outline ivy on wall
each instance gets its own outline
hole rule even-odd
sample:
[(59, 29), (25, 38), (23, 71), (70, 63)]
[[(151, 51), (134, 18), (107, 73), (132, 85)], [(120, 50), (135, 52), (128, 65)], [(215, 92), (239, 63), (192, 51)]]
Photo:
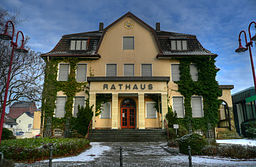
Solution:
[[(60, 128), (64, 130), (66, 137), (69, 137), (70, 127), (72, 120), (72, 115), (73, 99), (76, 93), (81, 91), (87, 89), (87, 82), (81, 83), (76, 82), (75, 73), (77, 64), (80, 60), (77, 58), (55, 58), (57, 59), (52, 58), (50, 61), (46, 61), (45, 77), (43, 94), (42, 101), (42, 113), (43, 113), (41, 122), (42, 122), (44, 132), (44, 136), (52, 136), (52, 129), (56, 128)], [(59, 118), (53, 117), (55, 107), (55, 103), (58, 91), (63, 91), (66, 96), (65, 110), (65, 114), (64, 118)], [(70, 67), (70, 72), (67, 81), (57, 81), (57, 77), (58, 65), (60, 62), (64, 62), (69, 63)]]
[[(221, 96), (221, 91), (215, 78), (218, 70), (216, 68), (214, 59), (210, 57), (191, 57), (187, 58), (180, 59), (180, 81), (177, 81), (178, 87), (178, 91), (184, 96), (185, 118), (178, 121), (188, 129), (192, 128), (193, 130), (200, 129), (206, 131), (209, 127), (215, 127), (218, 122), (218, 110), (220, 103), (217, 97)], [(203, 96), (203, 104), (204, 118), (193, 118), (192, 115), (191, 99), (192, 95)], [(192, 81), (190, 73), (190, 65), (191, 63), (195, 64), (197, 68), (198, 72), (198, 81)]]

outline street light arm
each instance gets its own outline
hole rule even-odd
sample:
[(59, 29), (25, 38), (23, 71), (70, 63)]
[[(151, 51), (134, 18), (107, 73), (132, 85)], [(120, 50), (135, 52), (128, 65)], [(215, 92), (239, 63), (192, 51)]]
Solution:
[(250, 41), (251, 43), (251, 38), (252, 40), (251, 35), (250, 28), (251, 30), (251, 25), (254, 23), (256, 29), (256, 22), (254, 21), (253, 21), (249, 24), (248, 29)]
[(8, 23), (10, 23), (12, 27), (12, 32), (11, 41), (13, 41), (15, 29), (14, 25), (12, 21), (7, 21), (5, 25), (4, 35), (5, 34), (9, 33), (7, 32), (8, 30)]
[(248, 43), (247, 40), (247, 38), (246, 33), (243, 29), (239, 34), (239, 38), (238, 41), (239, 39), (239, 44), (241, 44), (241, 34), (244, 33), (245, 40), (246, 44), (246, 48)]
[(22, 40), (20, 41), (22, 41), (20, 49), (21, 48), (25, 47), (24, 46), (24, 35), (22, 31), (18, 31), (16, 35), (16, 42), (14, 44), (17, 48), (18, 42), (19, 32), (22, 36)]

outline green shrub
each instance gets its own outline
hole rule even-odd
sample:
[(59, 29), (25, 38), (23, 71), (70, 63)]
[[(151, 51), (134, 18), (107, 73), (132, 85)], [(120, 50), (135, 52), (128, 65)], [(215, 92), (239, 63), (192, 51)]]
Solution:
[(51, 143), (53, 144), (53, 156), (55, 157), (71, 155), (77, 154), (84, 150), (84, 149), (88, 147), (89, 143), (89, 141), (85, 139), (81, 139), (61, 138), (38, 138), (34, 139), (19, 139), (5, 140), (1, 142), (0, 148), (1, 152), (3, 152), (6, 159), (11, 159), (15, 161), (15, 162), (20, 161), (33, 162), (38, 160), (47, 159), (49, 158), (49, 149), (48, 144)]
[(237, 145), (233, 144), (233, 145), (228, 144), (226, 145), (220, 145), (217, 150), (217, 155), (220, 156), (228, 157), (232, 158), (247, 159), (252, 158), (256, 158), (256, 147), (254, 146), (247, 146)]
[(2, 138), (3, 140), (10, 139), (15, 139), (15, 136), (14, 136), (12, 131), (6, 128), (3, 128), (2, 131)]
[(191, 133), (186, 135), (185, 135), (179, 139), (177, 140), (179, 144), (179, 149), (181, 153), (188, 154), (188, 146), (192, 147), (191, 148), (191, 151), (192, 155), (198, 155), (202, 154), (202, 149), (206, 146), (207, 142), (206, 141), (201, 135), (195, 133)]
[(173, 128), (173, 124), (177, 124), (178, 120), (177, 119), (177, 114), (173, 112), (171, 107), (169, 105), (168, 107), (168, 113), (166, 114), (166, 118), (168, 122), (168, 126), (169, 128)]
[(252, 138), (256, 138), (256, 120), (249, 120), (251, 121), (243, 122), (241, 125), (242, 133), (245, 137)]

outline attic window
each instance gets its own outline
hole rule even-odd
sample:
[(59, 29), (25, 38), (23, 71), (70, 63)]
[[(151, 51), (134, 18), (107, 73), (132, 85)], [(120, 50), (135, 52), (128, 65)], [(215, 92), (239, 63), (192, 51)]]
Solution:
[(87, 40), (71, 40), (70, 45), (70, 50), (86, 50), (87, 48)]
[(171, 50), (187, 50), (187, 40), (171, 40)]

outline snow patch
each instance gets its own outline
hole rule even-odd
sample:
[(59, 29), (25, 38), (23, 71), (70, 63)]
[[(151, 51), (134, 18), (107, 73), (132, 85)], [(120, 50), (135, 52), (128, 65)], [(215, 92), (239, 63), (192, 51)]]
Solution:
[(232, 144), (245, 145), (252, 146), (256, 146), (256, 140), (248, 139), (229, 139), (225, 140), (216, 140), (217, 143), (224, 144)]
[[(195, 164), (206, 165), (213, 164), (230, 165), (234, 165), (251, 164), (249, 165), (254, 164), (256, 165), (256, 161), (255, 160), (247, 161), (243, 161), (236, 159), (223, 158), (217, 157), (199, 156), (192, 156), (192, 163)], [(188, 156), (182, 155), (179, 155), (175, 156), (171, 156), (160, 159), (163, 161), (176, 162), (185, 163), (189, 163), (188, 158)]]
[(100, 157), (103, 153), (103, 152), (108, 151), (112, 150), (111, 149), (110, 147), (106, 146), (99, 145), (101, 144), (97, 142), (91, 142), (90, 144), (92, 147), (90, 149), (83, 152), (77, 156), (67, 157), (63, 158), (53, 159), (53, 162), (61, 162), (66, 161), (83, 162), (92, 161), (96, 158)]

